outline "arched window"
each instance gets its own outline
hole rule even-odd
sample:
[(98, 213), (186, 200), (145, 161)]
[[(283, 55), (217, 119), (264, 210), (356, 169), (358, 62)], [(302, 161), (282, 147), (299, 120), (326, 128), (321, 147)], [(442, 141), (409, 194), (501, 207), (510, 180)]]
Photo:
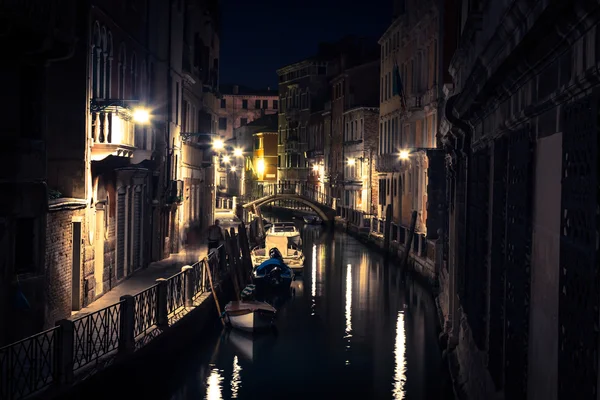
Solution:
[(119, 72), (118, 83), (118, 95), (120, 99), (125, 99), (125, 95), (126, 65), (126, 49), (124, 44), (122, 43), (119, 50), (119, 69), (118, 74)]
[(102, 50), (101, 48), (102, 44), (100, 30), (100, 26), (97, 22), (94, 24), (91, 47), (92, 65), (91, 77), (92, 83), (92, 98), (99, 98), (100, 82), (101, 54)]
[(145, 101), (147, 101), (148, 91), (147, 65), (145, 60), (141, 62), (140, 83), (140, 94), (141, 98)]
[(105, 58), (105, 77), (106, 83), (104, 96), (108, 99), (112, 99), (112, 76), (113, 54), (113, 42), (112, 33), (108, 30), (107, 37), (107, 44)]
[(106, 76), (107, 49), (107, 32), (106, 27), (103, 26), (101, 29), (101, 49), (100, 60), (99, 77), (98, 98), (106, 98), (107, 95), (106, 90), (107, 83)]
[(131, 91), (132, 99), (139, 99), (139, 95), (138, 91), (139, 89), (137, 79), (137, 60), (136, 55), (134, 52), (131, 59), (131, 68), (130, 72), (131, 76), (130, 80), (131, 84)]
[(149, 103), (152, 103), (154, 99), (154, 89), (153, 85), (154, 81), (154, 66), (152, 62), (149, 63), (148, 72), (147, 95)]

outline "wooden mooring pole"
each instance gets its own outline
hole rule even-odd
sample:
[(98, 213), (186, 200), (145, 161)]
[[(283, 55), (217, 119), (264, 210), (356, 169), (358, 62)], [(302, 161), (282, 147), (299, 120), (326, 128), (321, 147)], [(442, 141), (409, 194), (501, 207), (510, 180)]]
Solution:
[(417, 216), (417, 212), (413, 210), (411, 217), (411, 223), (409, 229), (409, 233), (403, 257), (401, 266), (403, 270), (406, 270), (408, 262), (409, 253), (411, 248), (415, 230)]

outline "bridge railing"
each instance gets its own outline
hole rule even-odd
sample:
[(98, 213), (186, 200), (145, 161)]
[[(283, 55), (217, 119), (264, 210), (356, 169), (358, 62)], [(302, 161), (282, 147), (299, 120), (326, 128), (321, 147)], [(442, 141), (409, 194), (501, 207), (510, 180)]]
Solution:
[[(117, 355), (128, 354), (142, 347), (169, 326), (178, 321), (192, 307), (202, 294), (210, 291), (207, 277), (210, 272), (213, 283), (218, 286), (230, 270), (230, 264), (238, 254), (227, 254), (223, 245), (192, 266), (183, 266), (182, 271), (166, 279), (158, 279), (154, 285), (135, 295), (123, 295), (119, 301), (100, 310), (71, 319), (59, 320), (55, 327), (0, 348), (0, 400), (14, 400), (26, 398), (52, 386), (67, 385), (74, 381), (75, 376), (86, 376), (107, 364)], [(238, 240), (237, 236), (227, 240)]]
[(293, 194), (305, 197), (316, 203), (332, 208), (334, 203), (333, 198), (317, 185), (306, 182), (281, 182), (277, 183), (259, 184), (254, 185), (244, 200), (246, 202), (250, 202), (262, 198), (279, 194)]

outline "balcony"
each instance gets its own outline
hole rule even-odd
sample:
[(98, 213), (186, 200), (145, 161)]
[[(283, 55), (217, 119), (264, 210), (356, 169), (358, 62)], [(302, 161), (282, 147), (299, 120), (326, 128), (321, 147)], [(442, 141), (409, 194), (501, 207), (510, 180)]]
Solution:
[(407, 108), (411, 111), (417, 111), (422, 110), (423, 106), (423, 101), (422, 96), (411, 96), (407, 98)]
[(303, 143), (299, 142), (297, 138), (294, 139), (290, 138), (283, 144), (279, 144), (278, 147), (278, 154), (289, 153), (301, 153), (305, 151), (306, 147), (306, 143)]
[(166, 202), (168, 204), (177, 204), (183, 202), (183, 192), (184, 184), (183, 180), (170, 180), (168, 188)]
[(131, 113), (127, 108), (116, 106), (105, 107), (101, 112), (92, 112), (91, 117), (92, 125), (91, 129), (93, 142), (92, 149), (92, 161), (99, 161), (104, 159), (111, 155), (121, 157), (131, 158), (135, 149), (135, 125), (132, 118)]
[(379, 172), (399, 172), (401, 168), (401, 161), (397, 154), (383, 154), (378, 156), (377, 155), (376, 164), (376, 170)]

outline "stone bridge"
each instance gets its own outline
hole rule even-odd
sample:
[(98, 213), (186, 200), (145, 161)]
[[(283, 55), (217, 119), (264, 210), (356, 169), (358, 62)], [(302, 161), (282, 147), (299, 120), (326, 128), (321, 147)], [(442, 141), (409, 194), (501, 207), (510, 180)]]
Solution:
[(249, 210), (257, 210), (262, 206), (281, 200), (292, 200), (310, 207), (324, 222), (333, 222), (336, 214), (331, 196), (327, 195), (314, 185), (306, 183), (272, 183), (274, 184), (257, 185), (252, 191), (243, 207)]

